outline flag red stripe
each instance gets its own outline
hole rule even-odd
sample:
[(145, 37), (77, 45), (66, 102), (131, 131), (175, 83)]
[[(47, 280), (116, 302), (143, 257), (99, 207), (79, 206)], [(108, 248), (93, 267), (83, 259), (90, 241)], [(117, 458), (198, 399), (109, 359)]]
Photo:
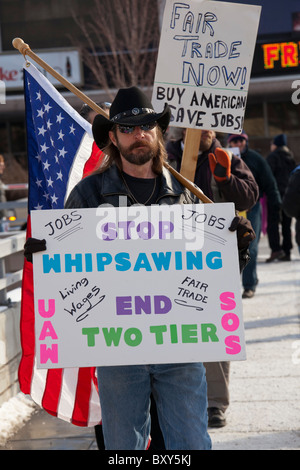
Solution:
[(60, 393), (62, 384), (63, 370), (61, 369), (48, 369), (47, 376), (44, 393), (41, 404), (44, 409), (50, 414), (57, 417), (58, 404), (59, 406)]
[[(22, 285), (21, 314), (20, 323), (20, 335), (22, 351), (22, 357), (19, 365), (18, 376), (21, 391), (25, 394), (31, 394), (31, 386), (34, 364), (35, 341), (34, 328), (35, 321), (34, 318), (33, 283), (33, 268), (32, 263), (29, 262), (24, 258)], [(28, 215), (27, 222), (27, 238), (31, 236), (31, 224), (30, 215)]]
[(78, 380), (76, 392), (76, 398), (72, 418), (72, 423), (81, 426), (87, 426), (88, 422), (89, 414), (89, 403), (91, 394), (92, 382), (92, 368), (80, 368), (78, 374)]
[[(22, 355), (19, 367), (19, 382), (21, 391), (26, 394), (31, 394), (32, 382), (35, 360), (34, 307), (33, 284), (33, 265), (25, 259), (24, 261), (22, 287), (21, 315), (20, 330), (22, 351)], [(95, 368), (80, 368), (78, 372), (78, 379), (73, 412), (69, 419), (72, 424), (79, 426), (87, 426), (89, 421), (90, 409), (90, 399), (95, 380)], [(53, 416), (57, 416), (63, 382), (63, 369), (49, 369), (47, 373), (47, 377), (41, 405), (46, 412)], [(31, 236), (31, 223), (30, 216), (28, 216), (27, 223), (27, 238)]]
[(87, 176), (94, 171), (99, 168), (101, 164), (104, 157), (104, 153), (99, 149), (95, 142), (93, 142), (91, 155), (85, 164), (83, 172), (83, 178)]

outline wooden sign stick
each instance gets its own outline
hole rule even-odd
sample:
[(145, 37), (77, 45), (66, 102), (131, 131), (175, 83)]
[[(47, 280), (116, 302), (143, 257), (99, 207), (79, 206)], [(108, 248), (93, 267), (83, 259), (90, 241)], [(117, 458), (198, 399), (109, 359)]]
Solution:
[(166, 162), (165, 161), (164, 165), (175, 177), (180, 183), (188, 189), (195, 195), (204, 203), (213, 203), (213, 201), (208, 198), (202, 191), (202, 190), (189, 180), (180, 173), (179, 173), (172, 167)]
[(184, 148), (183, 152), (181, 165), (180, 172), (183, 176), (193, 182), (194, 181), (197, 163), (200, 143), (201, 137), (201, 130), (188, 128), (187, 127), (186, 131), (184, 143)]
[(30, 49), (29, 45), (25, 43), (21, 38), (15, 38), (12, 42), (13, 47), (17, 49), (23, 55), (26, 61), (25, 55), (27, 55), (33, 59), (37, 63), (48, 72), (68, 89), (81, 99), (85, 103), (96, 112), (103, 115), (103, 116), (108, 117), (108, 114), (100, 107), (72, 84), (39, 57)]
[[(187, 128), (184, 141), (184, 148), (183, 152), (181, 165), (180, 169), (180, 173), (185, 181), (188, 181), (195, 188), (192, 182), (194, 181), (197, 164), (199, 150), (202, 131), (197, 129)], [(200, 198), (197, 193), (197, 196), (202, 202), (207, 203), (213, 203), (213, 201), (211, 200), (201, 191), (202, 194)], [(189, 189), (193, 192), (190, 186)]]
[[(68, 89), (72, 92), (97, 113), (102, 115), (108, 118), (108, 114), (100, 107), (83, 93), (39, 57), (30, 49), (29, 45), (25, 43), (21, 38), (15, 38), (12, 42), (13, 47), (17, 49), (23, 56), (26, 61), (26, 54), (30, 57), (44, 69), (48, 72)], [(184, 175), (181, 175), (175, 170), (166, 163), (164, 165), (175, 177), (179, 181), (197, 197), (204, 203), (212, 203), (212, 201), (204, 195), (204, 193), (192, 183), (194, 176), (192, 177), (190, 182)], [(191, 132), (191, 129), (186, 130)], [(199, 144), (198, 147), (199, 150)], [(197, 153), (198, 156), (198, 150)]]

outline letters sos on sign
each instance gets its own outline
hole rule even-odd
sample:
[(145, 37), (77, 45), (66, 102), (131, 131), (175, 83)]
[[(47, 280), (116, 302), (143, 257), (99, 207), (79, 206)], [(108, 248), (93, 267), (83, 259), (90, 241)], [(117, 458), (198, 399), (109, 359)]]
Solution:
[(299, 67), (299, 52), (300, 42), (283, 42), (281, 43), (277, 43), (263, 44), (262, 46), (264, 58), (264, 69), (274, 69), (274, 64), (280, 62), (282, 68), (293, 67)]

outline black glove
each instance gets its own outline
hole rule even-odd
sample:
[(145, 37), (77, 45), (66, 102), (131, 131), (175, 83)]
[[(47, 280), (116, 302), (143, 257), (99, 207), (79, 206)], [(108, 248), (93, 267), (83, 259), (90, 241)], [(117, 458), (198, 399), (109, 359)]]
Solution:
[(256, 235), (251, 223), (249, 220), (241, 216), (236, 216), (232, 221), (232, 222), (229, 228), (230, 231), (237, 231), (237, 235), (238, 247), (239, 250), (243, 250), (249, 247), (249, 245), (256, 237)]
[(24, 248), (24, 255), (27, 261), (31, 262), (32, 264), (32, 254), (41, 251), (45, 251), (46, 249), (46, 241), (44, 238), (43, 240), (32, 238), (28, 238), (25, 243)]

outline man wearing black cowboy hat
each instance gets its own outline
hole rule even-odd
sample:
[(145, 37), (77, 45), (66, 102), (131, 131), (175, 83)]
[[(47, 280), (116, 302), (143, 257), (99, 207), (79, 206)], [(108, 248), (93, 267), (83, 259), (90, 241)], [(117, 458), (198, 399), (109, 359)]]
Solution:
[[(135, 87), (119, 90), (110, 108), (109, 119), (99, 114), (95, 118), (93, 124), (93, 133), (96, 144), (106, 153), (106, 160), (98, 171), (84, 179), (74, 187), (66, 203), (65, 208), (86, 208), (97, 207), (102, 204), (110, 204), (114, 206), (140, 204), (146, 205), (157, 204), (175, 204), (200, 202), (185, 187), (181, 185), (163, 165), (167, 157), (163, 139), (163, 135), (169, 124), (171, 113), (167, 104), (161, 113), (155, 113), (151, 103), (142, 91)], [(150, 431), (150, 394), (154, 395), (160, 426), (162, 431), (166, 449), (202, 450), (211, 448), (211, 441), (207, 431), (207, 392), (204, 365), (200, 363), (158, 364), (97, 367), (102, 417), (103, 432), (106, 450), (142, 450), (146, 448)], [(238, 238), (246, 248), (255, 235), (250, 225), (235, 219), (233, 230), (237, 230)], [(241, 236), (248, 231), (248, 236)]]
[[(66, 208), (95, 207), (107, 203), (114, 206), (138, 204), (168, 204), (193, 203), (194, 197), (162, 166), (166, 156), (163, 137), (170, 120), (170, 110), (168, 106), (160, 113), (155, 112), (151, 103), (142, 91), (135, 87), (120, 89), (110, 108), (109, 119), (99, 114), (94, 118), (93, 133), (96, 144), (103, 150), (107, 157), (99, 172), (84, 179), (73, 189), (66, 203)], [(97, 372), (102, 413), (102, 424), (106, 450), (142, 450), (146, 448), (150, 429), (150, 419), (149, 408), (151, 391), (155, 399), (166, 449), (210, 449), (211, 441), (207, 431), (207, 422), (206, 411), (207, 405), (205, 371), (201, 362), (194, 364), (157, 364), (110, 367), (98, 367)]]

